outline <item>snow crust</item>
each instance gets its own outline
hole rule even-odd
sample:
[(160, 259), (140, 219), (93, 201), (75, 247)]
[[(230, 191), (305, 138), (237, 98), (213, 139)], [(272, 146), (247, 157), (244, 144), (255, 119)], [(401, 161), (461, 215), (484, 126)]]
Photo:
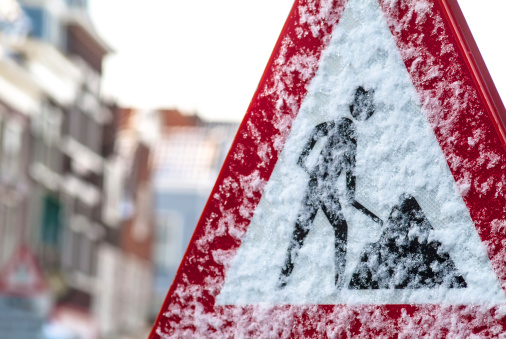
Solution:
[[(483, 303), (502, 303), (505, 298), (471, 218), (429, 123), (422, 111), (420, 101), (382, 13), (376, 1), (350, 0), (326, 50), (323, 55), (321, 65), (312, 83), (255, 213), (241, 245), (226, 275), (225, 284), (217, 299), (217, 304), (354, 304), (358, 303), (375, 304), (441, 303), (454, 304)], [(308, 182), (308, 174), (296, 163), (314, 127), (320, 123), (344, 117), (351, 118), (349, 106), (353, 99), (353, 93), (358, 86), (373, 89), (376, 112), (369, 120), (355, 123), (357, 131), (356, 173), (357, 177), (356, 199), (385, 221), (401, 195), (407, 193), (415, 197), (434, 229), (428, 239), (440, 241), (469, 286), (458, 289), (443, 286), (434, 288), (358, 290), (345, 288), (338, 290), (334, 284), (333, 248), (334, 236), (332, 228), (320, 209), (296, 262), (294, 270), (286, 287), (281, 290), (277, 285), (288, 247)], [(378, 240), (382, 231), (381, 227), (345, 202), (341, 202), (348, 225), (348, 245), (345, 286), (349, 285), (350, 278), (366, 245)], [(324, 141), (320, 141), (312, 152), (308, 167), (314, 164)], [(460, 190), (466, 190), (461, 182)]]
[[(498, 142), (482, 104), (467, 75), (460, 72), (463, 62), (454, 49), (455, 42), (446, 35), (443, 20), (434, 10), (432, 0), (378, 0), (387, 18), (380, 11), (377, 0), (321, 1), (308, 0), (298, 2), (295, 30), (297, 37), (323, 37), (324, 43), (331, 42), (321, 57), (309, 48), (294, 53), (290, 49), (297, 41), (293, 36), (285, 35), (273, 64), (274, 74), (260, 90), (255, 100), (273, 101), (274, 105), (253, 105), (230, 154), (231, 160), (211, 199), (210, 212), (204, 215), (198, 230), (155, 328), (156, 338), (229, 337), (289, 338), (296, 337), (362, 338), (379, 337), (413, 338), (418, 337), (499, 337), (506, 329), (505, 297), (498, 281), (506, 282), (504, 239), (506, 220), (490, 218), (493, 198), (504, 201), (505, 164), (504, 151), (495, 146)], [(319, 212), (296, 261), (294, 270), (283, 290), (276, 286), (309, 176), (295, 163), (313, 127), (322, 122), (349, 116), (349, 105), (357, 86), (374, 89), (377, 111), (368, 121), (354, 123), (357, 130), (357, 199), (384, 221), (402, 193), (413, 194), (433, 228), (428, 240), (440, 241), (467, 283), (466, 288), (394, 289), (364, 290), (336, 289), (332, 279), (333, 230), (324, 215)], [(349, 280), (364, 248), (381, 238), (381, 227), (343, 202), (343, 211), (349, 225), (346, 275)], [(297, 87), (299, 80), (310, 80), (317, 68), (317, 73), (299, 110)], [(484, 199), (472, 213), (476, 228), (463, 201), (469, 197)], [(412, 25), (425, 25), (424, 31), (405, 39), (402, 35)], [(336, 22), (345, 1), (346, 8), (330, 39), (325, 22)], [(458, 60), (455, 68), (443, 69), (435, 58)], [(246, 167), (253, 156), (263, 160), (255, 169), (240, 170)], [(463, 108), (473, 114), (464, 124), (458, 114)], [(274, 171), (268, 181), (264, 170), (277, 160)], [(441, 45), (423, 43), (428, 36), (437, 38)], [(316, 148), (308, 160), (308, 167), (319, 156)], [(463, 137), (468, 141), (464, 146), (456, 142)], [(398, 52), (390, 30), (397, 36)], [(435, 139), (439, 137), (446, 159)], [(275, 126), (273, 135), (264, 131)], [(412, 82), (405, 67), (414, 77)]]

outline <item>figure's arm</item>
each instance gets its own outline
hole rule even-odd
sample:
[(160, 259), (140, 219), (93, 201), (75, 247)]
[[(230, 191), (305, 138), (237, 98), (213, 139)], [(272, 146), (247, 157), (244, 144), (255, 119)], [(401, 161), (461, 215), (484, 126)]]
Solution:
[(346, 157), (348, 164), (347, 163), (346, 174), (347, 197), (350, 201), (354, 201), (355, 197), (356, 179), (355, 171), (356, 163), (356, 157), (357, 143), (354, 135), (352, 133), (347, 151), (346, 152), (347, 156)]
[(333, 128), (335, 124), (331, 121), (332, 122), (325, 122), (318, 125), (314, 128), (308, 141), (304, 147), (302, 152), (297, 162), (298, 165), (303, 168), (306, 172), (310, 172), (305, 165), (306, 160), (317, 141), (322, 137), (328, 134), (329, 130)]

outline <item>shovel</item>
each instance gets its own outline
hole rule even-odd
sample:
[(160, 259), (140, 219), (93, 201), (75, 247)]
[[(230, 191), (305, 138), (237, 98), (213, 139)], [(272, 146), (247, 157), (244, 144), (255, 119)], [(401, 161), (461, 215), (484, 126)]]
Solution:
[(360, 203), (354, 199), (353, 198), (350, 202), (352, 206), (363, 213), (369, 217), (375, 222), (379, 224), (381, 226), (383, 226), (383, 221), (377, 216)]

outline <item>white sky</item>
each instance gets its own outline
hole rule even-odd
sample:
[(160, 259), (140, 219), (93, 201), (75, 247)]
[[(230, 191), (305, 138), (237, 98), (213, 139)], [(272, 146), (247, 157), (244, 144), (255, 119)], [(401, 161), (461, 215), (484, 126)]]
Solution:
[[(244, 115), (294, 0), (213, 0), (89, 0), (91, 15), (97, 29), (117, 52), (112, 56), (108, 57), (104, 65), (104, 91), (116, 98), (122, 105), (143, 108), (178, 108), (184, 111), (195, 112), (208, 119), (240, 121)], [(506, 0), (458, 0), (503, 101), (506, 97), (506, 68), (504, 57), (506, 50), (503, 35), (506, 31), (506, 22), (503, 17), (506, 10)]]

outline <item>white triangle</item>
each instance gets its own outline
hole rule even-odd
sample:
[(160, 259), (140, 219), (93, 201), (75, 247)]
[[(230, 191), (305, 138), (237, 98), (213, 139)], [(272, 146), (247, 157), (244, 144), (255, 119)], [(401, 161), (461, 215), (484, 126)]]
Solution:
[(29, 286), (29, 287), (35, 284), (37, 279), (37, 275), (29, 264), (22, 262), (17, 265), (15, 270), (9, 276), (7, 280), (10, 286), (16, 288)]
[[(293, 124), (292, 129), (239, 249), (226, 273), (225, 283), (217, 299), (217, 304), (386, 304), (459, 304), (480, 303), (489, 304), (504, 303), (506, 299), (434, 134), (420, 106), (420, 101), (383, 15), (376, 0), (350, 0), (322, 57), (322, 62)], [(296, 163), (314, 127), (320, 123), (342, 117), (350, 117), (349, 108), (355, 89), (359, 86), (375, 89), (376, 113), (368, 120), (356, 123), (357, 137), (356, 173), (357, 177), (356, 199), (385, 221), (401, 194), (408, 193), (415, 197), (434, 229), (430, 236), (440, 242), (467, 283), (467, 288), (442, 288), (355, 290), (346, 288), (337, 289), (334, 284), (333, 246), (334, 231), (320, 209), (295, 263), (294, 269), (285, 287), (280, 289), (277, 284), (309, 177)], [(343, 204), (343, 211), (348, 224), (348, 243), (345, 286), (347, 287), (365, 244), (377, 241), (381, 233), (381, 227), (348, 205)], [(312, 156), (318, 155), (318, 151), (313, 149)]]

